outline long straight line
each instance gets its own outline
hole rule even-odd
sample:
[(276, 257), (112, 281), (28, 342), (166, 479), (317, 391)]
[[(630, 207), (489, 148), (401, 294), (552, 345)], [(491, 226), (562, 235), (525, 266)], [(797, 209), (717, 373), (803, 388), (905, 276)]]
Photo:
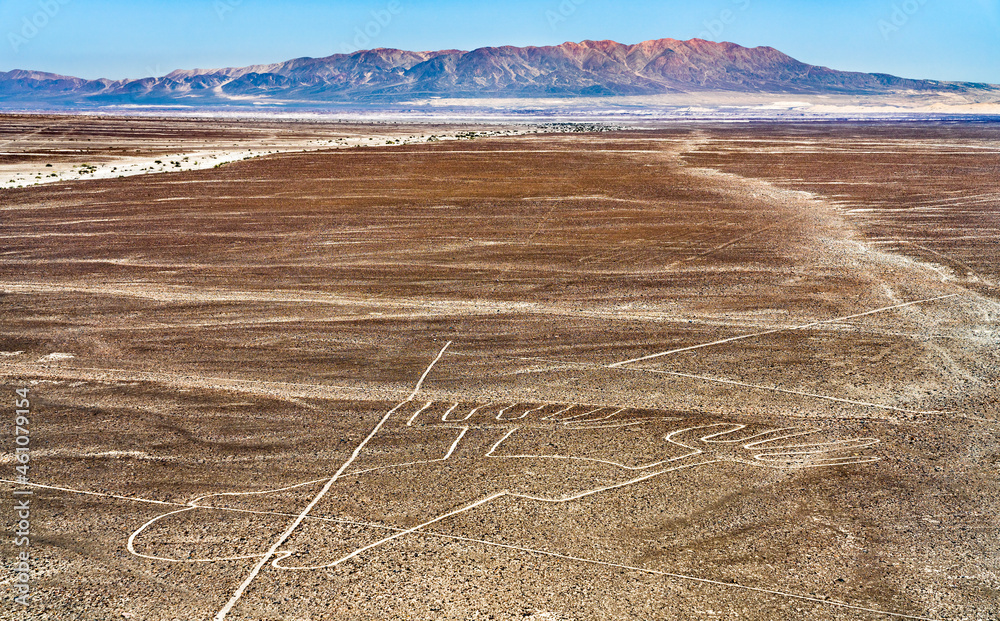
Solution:
[(351, 455), (334, 475), (327, 482), (321, 490), (296, 518), (292, 523), (275, 541), (253, 568), (248, 576), (239, 586), (225, 606), (214, 616), (215, 621), (223, 621), (228, 614), (239, 601), (243, 594), (267, 563), (271, 561), (281, 546), (285, 543), (311, 511), (322, 499), (328, 492), (339, 478), (357, 458), (366, 445), (380, 430), (393, 414), (416, 396), (429, 373), (451, 344), (449, 340), (423, 373), (411, 394), (404, 400), (391, 409), (376, 425), (371, 432), (356, 448)]
[(0, 478), (0, 483), (6, 483), (37, 488), (61, 491), (79, 494), (119, 499), (145, 503), (184, 507), (192, 505), (185, 503), (166, 501), (106, 493), (49, 485), (34, 483), (22, 483), (12, 480)]
[[(760, 587), (756, 587), (733, 582), (723, 581), (629, 565), (596, 559), (576, 556), (544, 550), (442, 533), (426, 530), (421, 530), (415, 534), (430, 537), (444, 538), (540, 555), (565, 560), (633, 571), (711, 585), (725, 587), (809, 602), (828, 606), (848, 609), (904, 619), (920, 621), (939, 621), (938, 619), (870, 608), (830, 599), (826, 599)], [(383, 525), (342, 519), (316, 517), (311, 519), (336, 522), (398, 531), (403, 529)]]
[[(647, 373), (679, 377), (743, 387), (763, 391), (771, 391), (799, 396), (846, 403), (891, 411), (895, 411), (913, 414), (933, 414), (952, 413), (932, 410), (914, 410), (888, 405), (836, 397), (826, 395), (745, 382), (723, 378), (641, 367), (617, 367), (613, 368), (640, 373)], [(608, 365), (603, 365), (592, 363), (565, 361), (539, 357), (522, 357), (515, 358), (519, 360), (557, 362), (583, 369), (598, 369), (609, 368)], [(889, 422), (896, 422), (890, 419), (878, 419)], [(977, 419), (986, 422), (996, 422), (983, 419)]]
[(405, 401), (409, 401), (415, 398), (421, 388), (423, 383), (430, 372), (435, 365), (443, 356), (445, 352), (452, 343), (451, 341), (448, 341), (440, 351), (434, 360), (429, 365), (420, 378), (413, 391)]
[(674, 354), (741, 340), (764, 336), (781, 332), (807, 329), (815, 326), (857, 318), (909, 306), (931, 302), (954, 297), (961, 295), (957, 293), (919, 300), (904, 303), (872, 310), (861, 313), (830, 319), (817, 321), (797, 326), (775, 329), (763, 332), (741, 335), (720, 340), (687, 347), (679, 348), (606, 365), (610, 368), (615, 368), (634, 363), (662, 357)]
[(937, 619), (869, 608), (829, 599), (825, 599), (736, 583), (662, 571), (596, 559), (580, 557), (554, 552), (502, 543), (474, 539), (428, 531), (424, 531), (420, 534), (479, 543), (492, 546), (541, 555), (571, 561), (591, 564), (696, 582), (709, 585), (726, 587), (815, 603), (828, 606), (860, 611), (897, 618), (921, 621), (938, 621)]
[(291, 570), (309, 570), (322, 569), (336, 566), (367, 551), (409, 534), (415, 533), (425, 527), (470, 510), (509, 494), (505, 490), (480, 499), (472, 503), (438, 516), (419, 525), (406, 529), (390, 529), (397, 531), (387, 537), (358, 549), (331, 563), (320, 566), (294, 567), (286, 567), (279, 564), (275, 566), (280, 569)]
[(680, 377), (749, 388), (753, 389), (778, 392), (792, 395), (801, 396), (886, 410), (914, 414), (939, 414), (943, 412), (928, 410), (915, 410), (880, 404), (801, 391), (771, 386), (761, 385), (733, 380), (666, 370), (641, 368), (631, 370), (650, 373)]
[[(538, 549), (424, 530), (430, 522), (421, 525), (415, 529), (404, 529), (381, 524), (344, 519), (307, 515), (306, 519), (328, 522), (342, 523), (400, 532), (409, 532), (424, 536), (457, 540), (520, 551), (583, 563), (594, 564), (738, 589), (746, 590), (818, 603), (823, 605), (846, 608), (906, 619), (913, 619), (923, 621), (938, 621), (929, 618), (867, 608), (833, 600), (816, 598), (793, 593), (745, 585), (738, 583), (721, 581), (627, 565), (596, 559), (575, 556)], [(138, 502), (171, 505), (193, 509), (200, 509), (241, 513), (293, 517), (290, 513), (251, 510), (226, 507), (203, 506), (94, 492), (63, 487), (29, 483), (28, 486), (80, 494), (101, 496)], [(496, 496), (483, 499), (474, 503), (478, 506), (504, 494), (497, 494)], [(17, 483), (11, 480), (0, 479), (0, 483)], [(446, 515), (433, 520), (439, 522)], [(472, 507), (466, 507), (456, 512), (467, 510)]]

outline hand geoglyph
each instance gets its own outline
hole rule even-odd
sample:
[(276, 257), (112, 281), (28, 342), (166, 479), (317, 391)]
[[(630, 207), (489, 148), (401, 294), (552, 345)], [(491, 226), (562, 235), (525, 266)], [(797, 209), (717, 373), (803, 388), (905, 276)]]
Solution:
[[(679, 470), (722, 466), (787, 469), (829, 467), (868, 463), (879, 459), (869, 450), (879, 442), (876, 438), (839, 439), (811, 428), (781, 428), (713, 421), (659, 411), (568, 403), (489, 403), (422, 401), (416, 398), (425, 379), (450, 346), (448, 342), (429, 365), (408, 397), (387, 412), (332, 476), (273, 489), (219, 493), (195, 498), (179, 509), (152, 518), (129, 535), (126, 548), (133, 555), (152, 560), (181, 563), (205, 563), (256, 560), (249, 573), (213, 619), (223, 621), (266, 566), (279, 570), (329, 570), (396, 540), (419, 532), (535, 552), (539, 550), (433, 532), (430, 527), (502, 500), (508, 502), (569, 503), (600, 494), (627, 494), (630, 488)], [(266, 549), (253, 550), (255, 544), (233, 534), (247, 529), (254, 519), (284, 520), (295, 517)], [(307, 491), (322, 486), (298, 514), (263, 508), (287, 495)], [(188, 556), (178, 554), (174, 541), (184, 541)], [(555, 553), (559, 558), (609, 564)], [(251, 499), (253, 508), (230, 505)], [(239, 530), (230, 524), (235, 518), (245, 520)], [(789, 597), (813, 599), (782, 592)]]
[[(627, 488), (677, 470), (729, 463), (755, 467), (788, 469), (826, 467), (865, 463), (879, 459), (867, 450), (879, 442), (876, 438), (830, 439), (815, 429), (766, 427), (674, 417), (661, 412), (577, 404), (531, 403), (498, 404), (408, 401), (389, 413), (320, 503), (310, 509), (313, 516), (335, 515), (337, 502), (369, 486), (383, 491), (367, 498), (366, 516), (394, 527), (390, 535), (360, 542), (356, 547), (333, 554), (304, 544), (305, 535), (290, 537), (271, 554), (270, 564), (277, 569), (300, 570), (331, 568), (399, 538), (506, 497), (546, 503), (567, 503), (602, 493), (627, 492)], [(170, 530), (169, 519), (199, 509), (215, 517), (220, 512), (208, 509), (209, 503), (241, 493), (229, 493), (195, 499), (190, 507), (155, 518), (131, 535), (128, 548), (135, 554), (164, 561), (191, 562), (261, 558), (266, 552), (211, 558), (173, 558), (141, 554), (144, 535)], [(400, 513), (401, 500), (419, 497), (425, 514)]]

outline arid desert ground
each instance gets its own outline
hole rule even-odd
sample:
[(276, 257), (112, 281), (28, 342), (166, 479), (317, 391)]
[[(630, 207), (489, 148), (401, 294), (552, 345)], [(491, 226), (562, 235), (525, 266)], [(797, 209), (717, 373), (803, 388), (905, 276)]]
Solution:
[[(7, 115), (0, 118), (2, 182), (60, 173), (51, 183), (0, 189), (0, 378), (5, 402), (1, 512), (9, 533), (17, 528), (14, 490), (31, 489), (30, 607), (4, 599), (0, 619), (287, 620), (459, 619), (987, 620), (1000, 618), (1000, 402), (1000, 125), (987, 123), (692, 123), (606, 133), (520, 126), (386, 125)], [(17, 388), (31, 395), (29, 482), (16, 480), (14, 414)], [(187, 165), (208, 155), (232, 155), (220, 167)], [(4, 537), (5, 564), (20, 551)], [(136, 165), (120, 179), (110, 169)]]

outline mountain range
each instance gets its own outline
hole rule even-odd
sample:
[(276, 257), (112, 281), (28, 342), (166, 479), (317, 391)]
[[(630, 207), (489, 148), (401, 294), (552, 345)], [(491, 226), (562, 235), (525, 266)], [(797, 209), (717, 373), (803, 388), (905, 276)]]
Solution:
[(885, 74), (840, 71), (804, 63), (770, 47), (747, 48), (735, 44), (695, 40), (658, 39), (630, 45), (609, 41), (589, 41), (542, 47), (485, 47), (470, 51), (452, 50), (417, 52), (381, 48), (319, 58), (300, 58), (279, 63), (236, 68), (177, 70), (164, 76), (130, 80), (84, 79), (28, 70), (0, 71), (0, 107), (88, 107), (112, 105), (152, 105), (231, 106), (268, 104), (318, 106), (348, 103), (374, 104), (435, 97), (448, 98), (602, 97), (721, 91), (750, 93), (851, 94), (875, 95), (893, 92), (961, 92), (972, 89), (994, 90), (1000, 88), (984, 84), (908, 79)]

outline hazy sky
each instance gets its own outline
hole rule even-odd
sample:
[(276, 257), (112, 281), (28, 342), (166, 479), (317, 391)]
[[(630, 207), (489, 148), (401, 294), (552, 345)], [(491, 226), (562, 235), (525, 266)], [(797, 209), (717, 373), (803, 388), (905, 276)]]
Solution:
[(625, 0), (553, 0), (476, 2), (471, 0), (385, 0), (363, 1), (315, 0), (1, 0), (0, 5), (0, 70), (32, 69), (85, 77), (132, 78), (163, 74), (178, 68), (237, 66), (281, 61), (304, 56), (318, 57), (362, 48), (391, 47), (414, 50), (465, 49), (494, 45), (548, 45), (587, 39), (611, 39), (625, 43), (660, 38), (727, 40), (747, 46), (770, 45), (804, 62), (840, 69), (890, 73), (906, 77), (1000, 83), (1000, 0), (860, 0), (792, 2), (788, 0), (711, 0), (704, 2)]

